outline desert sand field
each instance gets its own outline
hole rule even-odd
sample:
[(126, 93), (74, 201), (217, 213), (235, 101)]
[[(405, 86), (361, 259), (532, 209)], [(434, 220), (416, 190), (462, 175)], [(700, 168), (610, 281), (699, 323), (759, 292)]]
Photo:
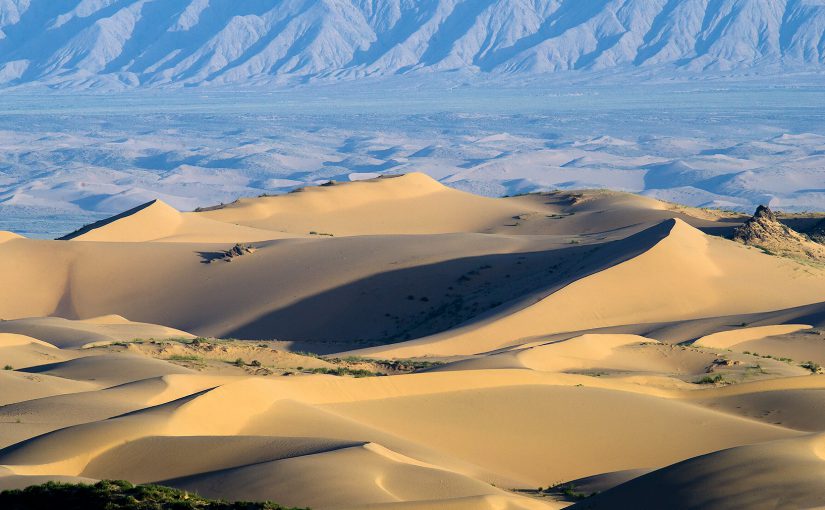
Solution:
[(689, 208), (629, 194), (605, 191), (558, 192), (489, 199), (449, 188), (420, 173), (348, 183), (336, 183), (182, 213), (158, 199), (50, 242), (0, 232), (0, 385), (0, 490), (53, 481), (119, 480), (160, 484), (226, 500), (264, 500), (319, 510), (450, 510), (815, 508), (825, 506), (825, 334), (825, 265), (812, 232), (825, 224), (816, 216), (746, 215)]

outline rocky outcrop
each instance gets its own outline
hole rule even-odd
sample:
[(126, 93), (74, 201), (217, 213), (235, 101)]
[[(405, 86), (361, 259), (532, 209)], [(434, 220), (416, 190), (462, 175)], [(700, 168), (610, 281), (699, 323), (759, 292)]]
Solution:
[(221, 252), (219, 256), (209, 259), (209, 262), (215, 262), (219, 261), (230, 262), (235, 258), (254, 253), (257, 249), (253, 246), (241, 243), (238, 243), (228, 250)]
[(802, 258), (821, 262), (825, 262), (825, 246), (812, 241), (809, 237), (797, 232), (781, 222), (769, 207), (760, 205), (753, 216), (742, 225), (736, 228), (733, 235), (735, 241), (748, 245), (758, 247), (767, 253), (794, 258)]

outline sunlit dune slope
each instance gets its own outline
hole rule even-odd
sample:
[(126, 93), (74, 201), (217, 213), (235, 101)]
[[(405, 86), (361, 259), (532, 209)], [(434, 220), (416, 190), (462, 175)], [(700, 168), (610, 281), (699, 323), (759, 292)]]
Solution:
[(536, 303), (504, 316), (496, 316), (430, 337), (402, 344), (359, 351), (363, 355), (401, 357), (461, 354), (486, 351), (558, 332), (582, 330), (624, 324), (659, 322), (772, 310), (825, 300), (824, 271), (820, 268), (813, 268), (785, 259), (769, 256), (726, 240), (708, 236), (679, 220), (669, 220), (622, 242), (632, 241), (643, 250), (639, 255), (573, 282)]
[(425, 174), (412, 173), (403, 175), (327, 186), (304, 188), (289, 194), (240, 200), (232, 204), (198, 213), (199, 217), (263, 229), (305, 234), (312, 232), (337, 235), (416, 234), (430, 234), (456, 232), (482, 232), (504, 223), (512, 223), (513, 217), (524, 212), (523, 208), (505, 201), (477, 196), (446, 187)]
[(817, 508), (825, 504), (825, 493), (821, 481), (825, 473), (825, 458), (823, 454), (823, 436), (817, 435), (800, 438), (746, 446), (718, 452), (686, 461), (648, 474), (573, 506), (572, 509), (608, 509), (629, 507), (643, 509), (663, 508), (684, 509), (700, 508), (707, 509), (730, 509)]
[(156, 241), (179, 242), (195, 241), (202, 242), (245, 242), (290, 237), (282, 233), (259, 230), (234, 224), (212, 221), (196, 215), (182, 213), (160, 200), (153, 200), (123, 213), (84, 227), (61, 238), (61, 240), (113, 242), (137, 242)]

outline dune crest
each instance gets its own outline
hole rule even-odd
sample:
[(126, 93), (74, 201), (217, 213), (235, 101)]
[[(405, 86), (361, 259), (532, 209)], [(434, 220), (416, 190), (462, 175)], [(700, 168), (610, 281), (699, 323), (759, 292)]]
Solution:
[(725, 331), (705, 336), (696, 341), (694, 345), (698, 345), (721, 349), (729, 349), (735, 347), (739, 344), (750, 341), (763, 339), (767, 337), (786, 334), (804, 330), (812, 328), (808, 325), (787, 324), (783, 325), (750, 327), (737, 330)]
[(6, 231), (0, 231), (0, 243), (2, 243), (11, 240), (17, 239), (21, 239), (24, 237), (15, 233)]
[(314, 187), (304, 188), (288, 194), (240, 200), (228, 205), (204, 210), (195, 214), (212, 220), (298, 234), (332, 234), (336, 236), (391, 234), (428, 234), (483, 231), (511, 222), (514, 216), (527, 212), (517, 204), (498, 199), (481, 197), (446, 187), (423, 173), (410, 173), (403, 175)]
[(282, 233), (259, 230), (247, 227), (213, 221), (186, 213), (182, 213), (159, 199), (156, 199), (136, 207), (119, 215), (94, 223), (60, 238), (60, 240), (108, 242), (142, 242), (155, 241), (178, 242), (209, 242), (222, 243), (242, 241), (259, 241), (286, 237)]
[(512, 313), (431, 337), (396, 345), (366, 349), (355, 353), (371, 356), (405, 357), (435, 355), (454, 355), (479, 353), (565, 331), (583, 330), (617, 325), (667, 321), (773, 310), (825, 300), (825, 289), (822, 285), (823, 271), (818, 269), (802, 272), (797, 264), (750, 250), (732, 242), (708, 236), (679, 219), (670, 219), (635, 236), (635, 246), (642, 247), (638, 255), (575, 281), (533, 304)]
[(664, 468), (625, 483), (613, 489), (570, 507), (574, 510), (631, 507), (644, 509), (664, 507), (678, 509), (705, 508), (716, 510), (742, 508), (820, 508), (825, 498), (821, 490), (820, 481), (825, 474), (825, 459), (822, 454), (825, 437), (821, 434), (812, 436), (738, 447), (713, 453)]

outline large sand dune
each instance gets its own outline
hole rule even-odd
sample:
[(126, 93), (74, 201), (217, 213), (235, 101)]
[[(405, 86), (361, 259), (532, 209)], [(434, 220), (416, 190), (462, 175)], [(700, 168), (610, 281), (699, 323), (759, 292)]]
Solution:
[[(552, 193), (493, 200), (455, 191), (418, 174), (313, 188), (283, 196), (261, 197), (186, 214), (156, 201), (86, 228), (61, 242), (1, 236), (0, 355), (0, 479), (0, 488), (24, 486), (50, 479), (76, 481), (117, 478), (140, 483), (159, 482), (213, 497), (270, 500), (318, 509), (536, 510), (571, 506), (577, 492), (603, 490), (575, 508), (743, 508), (808, 507), (824, 504), (821, 433), (825, 432), (825, 378), (817, 374), (825, 360), (825, 268), (815, 263), (770, 255), (712, 234), (729, 233), (740, 219), (613, 192)], [(254, 246), (228, 260), (224, 253), (238, 242)], [(286, 349), (338, 354), (322, 358)], [(244, 343), (196, 336), (244, 338)]]

